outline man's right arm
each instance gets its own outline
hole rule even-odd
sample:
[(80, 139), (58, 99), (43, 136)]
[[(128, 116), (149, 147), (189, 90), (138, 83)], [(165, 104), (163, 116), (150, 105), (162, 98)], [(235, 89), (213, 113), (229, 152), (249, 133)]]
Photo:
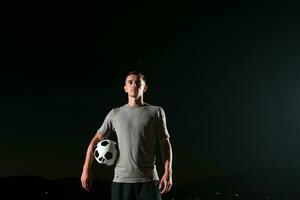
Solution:
[(95, 145), (99, 142), (104, 139), (104, 138), (103, 134), (98, 133), (97, 132), (91, 141), (87, 149), (85, 160), (83, 167), (81, 178), (81, 183), (83, 188), (88, 191), (92, 185), (92, 179), (91, 168), (93, 160), (93, 152)]

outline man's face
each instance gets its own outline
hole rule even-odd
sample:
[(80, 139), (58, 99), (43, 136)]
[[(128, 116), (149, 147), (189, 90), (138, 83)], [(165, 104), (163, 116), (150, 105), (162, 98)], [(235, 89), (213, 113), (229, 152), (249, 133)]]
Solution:
[(146, 84), (145, 83), (141, 78), (136, 75), (129, 75), (126, 79), (124, 87), (125, 92), (128, 93), (128, 96), (136, 98), (143, 96), (143, 93), (146, 92), (147, 88)]

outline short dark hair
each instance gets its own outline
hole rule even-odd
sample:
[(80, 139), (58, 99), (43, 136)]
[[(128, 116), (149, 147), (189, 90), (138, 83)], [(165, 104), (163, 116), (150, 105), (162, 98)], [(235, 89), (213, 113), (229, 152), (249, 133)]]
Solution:
[(146, 80), (144, 74), (138, 71), (131, 71), (127, 73), (125, 77), (125, 83), (126, 81), (128, 76), (133, 75), (135, 75), (142, 79), (146, 84)]

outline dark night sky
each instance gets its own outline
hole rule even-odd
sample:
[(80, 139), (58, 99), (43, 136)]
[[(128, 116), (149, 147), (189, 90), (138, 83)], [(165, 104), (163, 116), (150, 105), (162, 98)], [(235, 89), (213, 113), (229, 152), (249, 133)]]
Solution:
[[(92, 3), (30, 3), (26, 2), (18, 5), (5, 5), (6, 12), (2, 14), (0, 87), (1, 91), (0, 105), (1, 110), (0, 147), (1, 157), (0, 176), (35, 175), (47, 178), (74, 177), (80, 176), (87, 145), (110, 109), (125, 104), (127, 99), (122, 89), (124, 75), (128, 70), (137, 69), (145, 73), (149, 86), (145, 99), (149, 103), (162, 106), (166, 112), (168, 125), (172, 139), (174, 154), (174, 177), (177, 182), (202, 180), (209, 177), (250, 170), (300, 165), (299, 155), (300, 149), (300, 17), (298, 4), (280, 3), (265, 3), (251, 4), (230, 2), (192, 5), (124, 5), (106, 7)], [(95, 176), (101, 178), (111, 178), (113, 170), (94, 165)]]

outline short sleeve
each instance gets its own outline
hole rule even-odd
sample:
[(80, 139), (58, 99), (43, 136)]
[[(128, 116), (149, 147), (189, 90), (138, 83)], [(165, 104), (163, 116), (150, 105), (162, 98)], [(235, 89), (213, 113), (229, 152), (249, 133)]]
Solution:
[(97, 133), (98, 133), (102, 134), (106, 139), (114, 130), (113, 115), (113, 110), (111, 110), (107, 115), (102, 125), (97, 131)]
[(159, 108), (157, 112), (156, 125), (156, 132), (159, 139), (162, 140), (166, 138), (169, 138), (170, 136), (167, 129), (166, 118), (164, 110), (160, 107)]

